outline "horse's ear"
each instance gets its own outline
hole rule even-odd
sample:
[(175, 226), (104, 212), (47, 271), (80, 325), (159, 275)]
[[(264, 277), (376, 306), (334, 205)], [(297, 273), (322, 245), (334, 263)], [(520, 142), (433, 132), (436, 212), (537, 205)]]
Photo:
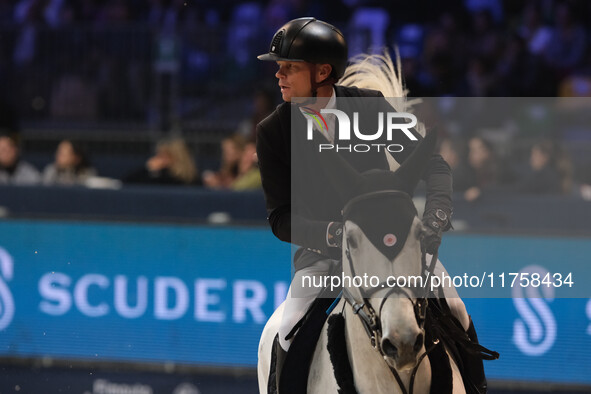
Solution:
[(412, 195), (418, 183), (428, 164), (436, 143), (436, 133), (431, 131), (423, 138), (410, 155), (395, 172), (384, 170), (374, 170), (361, 174), (354, 168), (340, 155), (334, 150), (327, 150), (321, 153), (316, 153), (319, 165), (319, 171), (323, 171), (327, 176), (328, 180), (337, 192), (343, 203), (347, 202), (358, 195), (369, 192), (381, 190), (400, 190)]
[(334, 150), (330, 149), (316, 154), (321, 167), (317, 170), (324, 173), (328, 181), (340, 197), (343, 204), (350, 200), (359, 194), (359, 190), (364, 190), (366, 181), (359, 172), (340, 155)]
[(372, 170), (363, 174), (364, 182), (358, 184), (363, 188), (358, 190), (358, 194), (383, 190), (397, 190), (405, 192), (412, 196), (417, 185), (428, 164), (435, 147), (436, 141), (436, 132), (429, 132), (420, 142), (409, 156), (395, 172), (384, 170)]

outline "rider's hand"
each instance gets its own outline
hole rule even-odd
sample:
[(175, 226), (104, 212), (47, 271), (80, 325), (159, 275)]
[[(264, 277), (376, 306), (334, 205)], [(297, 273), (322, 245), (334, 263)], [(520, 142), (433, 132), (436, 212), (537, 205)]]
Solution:
[(343, 224), (340, 222), (330, 222), (327, 227), (326, 240), (328, 246), (330, 247), (341, 248), (342, 246), (343, 228)]
[(442, 237), (442, 233), (451, 227), (448, 214), (439, 209), (427, 212), (423, 216), (424, 233), (423, 242), (428, 253), (433, 254), (437, 251), (441, 243)]

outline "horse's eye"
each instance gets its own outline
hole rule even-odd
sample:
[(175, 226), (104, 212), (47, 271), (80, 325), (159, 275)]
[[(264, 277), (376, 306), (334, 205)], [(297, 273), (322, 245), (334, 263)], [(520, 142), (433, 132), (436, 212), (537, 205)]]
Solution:
[(348, 246), (351, 248), (357, 248), (357, 243), (353, 236), (348, 236), (347, 239)]

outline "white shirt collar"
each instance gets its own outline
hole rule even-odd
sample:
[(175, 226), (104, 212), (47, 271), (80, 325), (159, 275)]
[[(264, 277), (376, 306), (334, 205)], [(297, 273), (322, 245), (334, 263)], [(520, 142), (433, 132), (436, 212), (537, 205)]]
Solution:
[(336, 92), (333, 85), (332, 89), (332, 93), (331, 97), (328, 102), (325, 108), (328, 109), (336, 109)]
[[(322, 133), (326, 137), (328, 141), (332, 143), (334, 140), (335, 129), (335, 125), (336, 121), (334, 115), (330, 114), (326, 114), (325, 117), (328, 129), (324, 131), (324, 128), (319, 128), (315, 123), (313, 127)], [(336, 109), (336, 92), (333, 86), (332, 88), (332, 94), (324, 109)], [(304, 114), (306, 113), (304, 109), (300, 106), (300, 111)]]

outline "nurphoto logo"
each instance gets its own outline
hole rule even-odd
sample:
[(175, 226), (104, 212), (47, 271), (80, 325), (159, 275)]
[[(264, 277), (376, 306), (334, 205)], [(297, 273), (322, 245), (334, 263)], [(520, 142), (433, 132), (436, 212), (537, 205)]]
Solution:
[[(377, 131), (366, 134), (367, 130), (361, 131), (359, 125), (359, 112), (353, 112), (353, 122), (346, 113), (337, 109), (322, 109), (318, 112), (308, 107), (304, 108), (307, 120), (307, 139), (312, 142), (315, 126), (321, 132), (325, 131), (328, 132), (328, 125), (323, 115), (328, 114), (334, 115), (338, 124), (338, 140), (331, 143), (319, 143), (319, 152), (330, 150), (354, 152), (363, 153), (373, 151), (379, 152), (385, 150), (392, 153), (400, 152), (404, 149), (402, 145), (393, 143), (362, 143), (354, 144), (341, 142), (351, 141), (353, 135), (357, 140), (370, 142), (383, 140), (384, 132), (387, 141), (392, 141), (394, 132), (402, 132), (410, 141), (417, 141), (417, 137), (409, 130), (417, 126), (417, 120), (416, 116), (410, 113), (402, 112), (378, 112), (378, 124)], [(411, 120), (403, 124), (401, 120)]]

